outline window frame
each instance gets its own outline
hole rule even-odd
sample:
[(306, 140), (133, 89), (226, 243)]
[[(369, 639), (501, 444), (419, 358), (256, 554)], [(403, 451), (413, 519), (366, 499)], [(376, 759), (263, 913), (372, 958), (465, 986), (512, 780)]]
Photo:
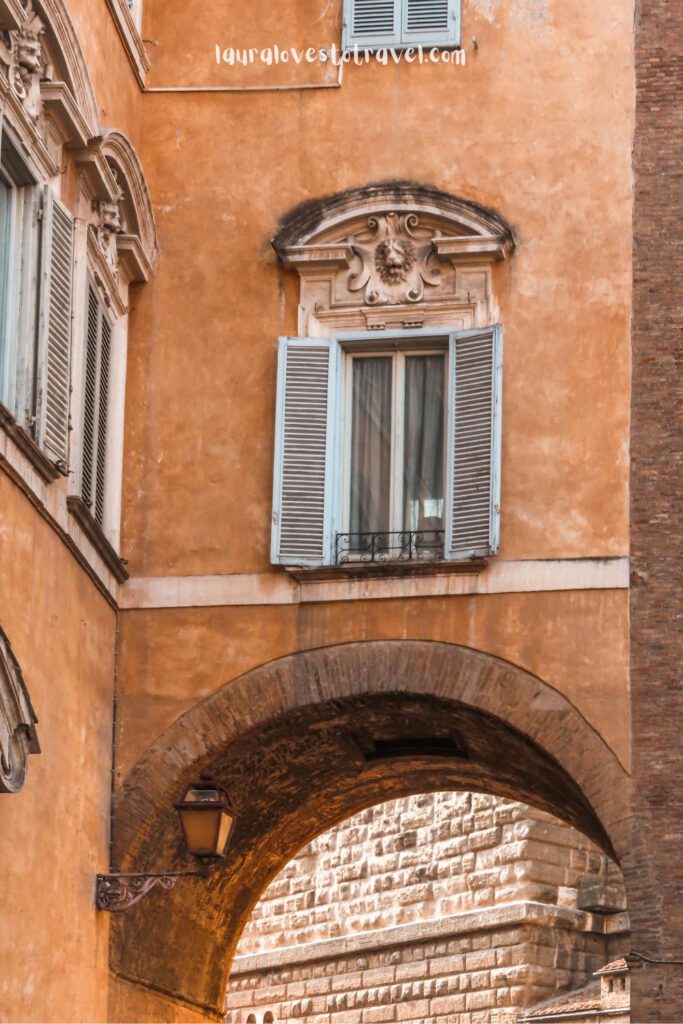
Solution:
[[(342, 415), (345, 379), (342, 363), (344, 353), (388, 347), (424, 348), (446, 341), (449, 353), (443, 558), (437, 562), (440, 567), (481, 561), (498, 554), (500, 530), (503, 326), (499, 323), (469, 329), (438, 327), (340, 332), (321, 336), (284, 336), (279, 339), (274, 449), (273, 496), (271, 528), (271, 563), (291, 570), (340, 568), (337, 548), (340, 522), (344, 426)], [(488, 486), (482, 491), (482, 469), (488, 465)], [(484, 383), (490, 396), (490, 405), (480, 399)], [(312, 360), (306, 363), (305, 352), (309, 352)]]
[[(407, 532), (411, 529), (402, 523), (402, 510), (404, 506), (404, 489), (402, 469), (405, 458), (405, 359), (411, 356), (443, 355), (444, 360), (443, 447), (443, 502), (445, 511), (447, 458), (449, 353), (448, 337), (439, 346), (411, 344), (412, 332), (406, 332), (410, 337), (396, 338), (391, 348), (379, 343), (360, 350), (342, 348), (343, 367), (341, 373), (343, 392), (340, 408), (342, 445), (341, 468), (342, 477), (339, 491), (340, 507), (333, 511), (333, 519), (341, 528), (333, 533), (349, 534), (351, 523), (351, 479), (352, 475), (353, 369), (355, 360), (382, 357), (392, 358), (392, 387), (389, 527), (387, 533)], [(377, 340), (377, 332), (373, 332), (373, 341)]]
[(39, 369), (39, 311), (42, 256), (42, 202), (41, 187), (36, 176), (21, 155), (17, 143), (4, 124), (0, 141), (0, 173), (9, 187), (11, 209), (9, 215), (7, 252), (9, 257), (5, 283), (5, 305), (0, 326), (0, 399), (20, 426), (35, 440), (37, 423), (37, 388)]
[(393, 32), (385, 34), (379, 38), (356, 37), (353, 29), (354, 7), (355, 0), (343, 0), (342, 52), (353, 51), (355, 46), (358, 50), (373, 52), (379, 49), (391, 49), (398, 51), (418, 48), (444, 50), (461, 49), (461, 35), (462, 5), (461, 0), (448, 0), (448, 16), (449, 24), (446, 39), (443, 32), (433, 32), (408, 29), (408, 0), (393, 0), (394, 5)]
[[(75, 377), (73, 418), (77, 432), (74, 445), (74, 495), (82, 502), (95, 526), (117, 552), (120, 543), (121, 517), (123, 426), (123, 412), (126, 365), (126, 328), (125, 317), (117, 316), (106, 291), (89, 261), (79, 291), (77, 305), (82, 307), (78, 323), (79, 351), (76, 357), (78, 372)], [(96, 298), (98, 315), (96, 392), (98, 404), (100, 399), (102, 324), (105, 320), (110, 330), (109, 345), (108, 385), (106, 389), (106, 421), (104, 439), (104, 458), (102, 474), (102, 520), (96, 516), (97, 447), (100, 426), (98, 409), (97, 418), (97, 433), (94, 438), (92, 475), (90, 501), (84, 495), (84, 469), (88, 344), (88, 314), (91, 292)]]

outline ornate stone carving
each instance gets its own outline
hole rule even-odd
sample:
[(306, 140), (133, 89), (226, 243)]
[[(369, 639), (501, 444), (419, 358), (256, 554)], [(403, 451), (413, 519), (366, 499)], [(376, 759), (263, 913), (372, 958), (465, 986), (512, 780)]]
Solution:
[(125, 232), (125, 224), (121, 206), (124, 195), (120, 189), (116, 196), (112, 199), (107, 198), (93, 201), (93, 208), (95, 215), (95, 226), (98, 244), (109, 265), (113, 270), (117, 270), (118, 258), (116, 240), (116, 236)]
[(27, 768), (28, 754), (41, 752), (35, 728), (37, 722), (19, 665), (13, 654), (8, 639), (0, 628), (0, 792), (11, 793), (17, 792), (24, 783)]
[(497, 214), (466, 200), (415, 182), (384, 182), (347, 191), (296, 207), (284, 220), (272, 244), (284, 265), (296, 269), (300, 277), (299, 335), (315, 337), (346, 331), (396, 329), (417, 329), (428, 326), (462, 330), (495, 323), (499, 315), (493, 287), (493, 264), (506, 259), (515, 248), (511, 229)]
[(44, 109), (40, 91), (40, 81), (50, 77), (49, 68), (43, 49), (44, 23), (34, 11), (32, 1), (24, 5), (25, 19), (20, 29), (0, 33), (0, 61), (6, 65), (10, 87), (23, 106), (27, 114), (35, 123)]
[(432, 231), (421, 227), (419, 215), (390, 212), (384, 215), (368, 217), (366, 230), (348, 238), (348, 243), (362, 265), (360, 270), (352, 272), (348, 280), (349, 291), (355, 292), (363, 289), (365, 302), (369, 305), (412, 303), (421, 302), (425, 293), (425, 286), (438, 286), (441, 282), (441, 271), (435, 261)]

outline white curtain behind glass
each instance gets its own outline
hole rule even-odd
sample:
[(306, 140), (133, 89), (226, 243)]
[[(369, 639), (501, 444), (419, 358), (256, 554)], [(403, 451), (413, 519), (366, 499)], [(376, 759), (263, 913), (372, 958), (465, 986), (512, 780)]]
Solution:
[(445, 358), (441, 355), (410, 356), (405, 359), (405, 387), (404, 406), (405, 426), (404, 449), (403, 529), (413, 531), (431, 531), (443, 529), (444, 407)]
[(350, 533), (389, 531), (390, 525), (392, 387), (392, 357), (353, 359), (350, 506)]

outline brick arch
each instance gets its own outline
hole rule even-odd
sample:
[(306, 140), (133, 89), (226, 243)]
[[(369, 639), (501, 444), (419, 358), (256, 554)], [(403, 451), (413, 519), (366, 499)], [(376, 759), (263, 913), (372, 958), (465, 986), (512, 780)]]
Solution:
[[(232, 951), (257, 899), (274, 876), (312, 838), (367, 806), (411, 793), (449, 788), (481, 790), (534, 804), (577, 826), (617, 859), (628, 849), (629, 778), (608, 746), (574, 706), (549, 685), (516, 666), (474, 650), (438, 642), (384, 641), (348, 644), (302, 652), (262, 666), (229, 683), (181, 717), (145, 753), (126, 780), (116, 803), (116, 862), (118, 870), (190, 870), (193, 865), (183, 850), (173, 804), (198, 772), (212, 771), (224, 782), (242, 812), (228, 859), (209, 880), (182, 879), (173, 891), (153, 896), (112, 922), (111, 967), (123, 977), (168, 993), (215, 1015), (220, 1012)], [(414, 741), (446, 737), (455, 754), (439, 756)], [(404, 741), (406, 756), (389, 756), (381, 743)]]

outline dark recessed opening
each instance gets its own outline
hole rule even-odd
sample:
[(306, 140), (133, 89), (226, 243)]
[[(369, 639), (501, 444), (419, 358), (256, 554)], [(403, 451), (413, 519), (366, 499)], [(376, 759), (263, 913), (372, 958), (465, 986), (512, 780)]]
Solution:
[(467, 752), (462, 741), (451, 736), (446, 737), (402, 737), (390, 739), (379, 739), (373, 740), (372, 748), (364, 750), (365, 761), (402, 757), (438, 757), (467, 758)]

